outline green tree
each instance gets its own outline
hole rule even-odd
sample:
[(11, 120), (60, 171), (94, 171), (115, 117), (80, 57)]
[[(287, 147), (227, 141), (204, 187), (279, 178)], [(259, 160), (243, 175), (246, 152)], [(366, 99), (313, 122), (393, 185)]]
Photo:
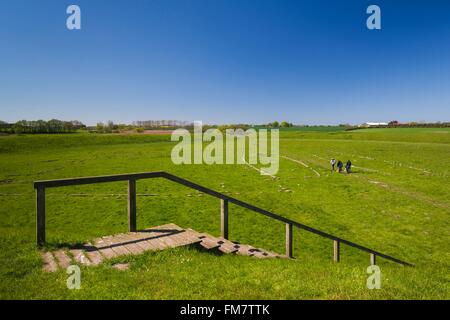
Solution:
[(14, 133), (18, 133), (18, 134), (26, 132), (27, 125), (27, 121), (25, 120), (19, 120), (21, 121), (17, 121), (13, 126), (13, 129)]
[(96, 131), (99, 132), (104, 132), (104, 128), (105, 128), (104, 124), (102, 122), (98, 122), (96, 125)]
[(288, 127), (292, 127), (293, 125), (294, 124), (284, 121), (282, 122), (281, 122), (280, 126), (284, 128)]

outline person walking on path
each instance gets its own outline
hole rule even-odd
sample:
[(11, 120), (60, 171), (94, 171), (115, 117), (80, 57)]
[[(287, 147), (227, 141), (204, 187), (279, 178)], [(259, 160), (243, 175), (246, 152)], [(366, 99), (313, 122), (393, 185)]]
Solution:
[(351, 173), (351, 168), (352, 164), (350, 160), (347, 161), (345, 166), (347, 174)]
[(331, 172), (334, 172), (335, 170), (336, 161), (333, 157), (330, 161), (331, 167)]
[(342, 172), (343, 164), (341, 160), (338, 160), (337, 164), (338, 172), (340, 173)]

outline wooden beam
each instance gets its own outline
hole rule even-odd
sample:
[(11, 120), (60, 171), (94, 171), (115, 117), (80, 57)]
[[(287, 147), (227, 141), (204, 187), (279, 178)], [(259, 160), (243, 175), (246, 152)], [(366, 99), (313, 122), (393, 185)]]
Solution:
[(370, 264), (372, 265), (376, 265), (376, 255), (372, 253), (370, 255)]
[(332, 259), (336, 262), (339, 262), (340, 260), (340, 242), (335, 240), (333, 242), (334, 255), (334, 259)]
[(34, 182), (34, 188), (43, 187), (47, 188), (68, 186), (101, 183), (115, 182), (120, 181), (135, 180), (153, 178), (158, 178), (163, 176), (163, 172), (146, 172), (142, 173), (122, 174), (117, 175), (101, 176), (86, 177), (52, 180), (43, 180)]
[[(239, 200), (206, 187), (201, 186), (185, 179), (178, 177), (163, 171), (158, 172), (150, 172), (105, 176), (65, 179), (55, 180), (37, 181), (33, 184), (35, 189), (44, 188), (78, 185), (119, 181), (144, 179), (151, 178), (164, 178), (204, 193), (227, 201), (234, 204), (261, 214), (289, 225), (302, 229), (315, 234), (369, 253), (395, 262), (407, 266), (413, 266), (412, 264), (352, 242), (322, 231), (284, 217)], [(135, 209), (135, 200), (134, 202), (134, 211)]]
[(228, 239), (229, 235), (228, 222), (228, 200), (221, 199), (221, 234), (222, 238), (227, 239)]
[(130, 179), (128, 182), (128, 231), (131, 232), (136, 232), (136, 180)]
[(369, 253), (373, 253), (384, 258), (406, 266), (414, 266), (412, 264), (379, 252), (366, 247), (322, 231), (289, 219), (279, 215), (260, 208), (227, 195), (199, 185), (185, 179), (176, 176), (166, 172), (161, 172), (161, 177), (207, 194), (218, 198), (228, 200), (229, 202), (239, 206), (253, 211), (282, 222), (296, 226), (296, 227), (329, 239), (338, 241), (341, 243)]
[(286, 223), (286, 255), (288, 258), (292, 258), (293, 257), (292, 252), (292, 224)]
[(41, 246), (45, 244), (45, 189), (44, 187), (40, 187), (36, 189), (36, 213), (37, 211), (36, 220), (37, 243), (38, 246)]

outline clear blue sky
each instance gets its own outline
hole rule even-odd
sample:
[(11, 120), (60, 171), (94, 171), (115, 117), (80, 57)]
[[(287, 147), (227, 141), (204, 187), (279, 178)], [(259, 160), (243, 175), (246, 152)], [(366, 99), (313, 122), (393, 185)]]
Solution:
[[(70, 0), (44, 0), (40, 1), (2, 0), (0, 8), (0, 120), (9, 121), (58, 118), (65, 120), (78, 119), (88, 124), (110, 120), (117, 122), (152, 119), (200, 120), (205, 122), (224, 123), (238, 122), (261, 123), (275, 120), (309, 124), (361, 123), (367, 121), (411, 120), (450, 121), (450, 1), (368, 1), (198, 0), (184, 1), (162, 0)], [(66, 9), (69, 4), (78, 4), (82, 11), (82, 31), (66, 30)], [(366, 29), (366, 7), (371, 4), (380, 5), (382, 12), (382, 31)]]

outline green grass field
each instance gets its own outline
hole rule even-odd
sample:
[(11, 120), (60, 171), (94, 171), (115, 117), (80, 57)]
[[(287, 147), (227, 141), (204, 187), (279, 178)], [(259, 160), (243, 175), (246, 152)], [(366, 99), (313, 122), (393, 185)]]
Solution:
[[(166, 135), (99, 135), (89, 134), (0, 136), (0, 299), (290, 299), (450, 299), (450, 293), (450, 129), (374, 129), (350, 131), (286, 131), (280, 133), (280, 168), (276, 179), (260, 175), (258, 171), (246, 165), (172, 165), (169, 153), (174, 145)], [(35, 195), (32, 182), (36, 180), (165, 170), (166, 171), (281, 215), (415, 264), (414, 268), (404, 267), (379, 258), (377, 262), (382, 271), (382, 288), (370, 291), (366, 286), (369, 255), (345, 246), (341, 247), (341, 264), (332, 262), (332, 242), (302, 230), (294, 229), (294, 260), (264, 260), (228, 255), (221, 256), (198, 251), (193, 248), (181, 248), (116, 259), (97, 267), (82, 267), (82, 287), (79, 291), (66, 289), (66, 274), (62, 271), (52, 274), (41, 272), (42, 263), (35, 245)], [(50, 247), (79, 242), (127, 230), (126, 182), (51, 189), (47, 191), (47, 240)], [(218, 200), (164, 180), (138, 181), (138, 228), (171, 223), (219, 236), (220, 209)], [(230, 204), (230, 239), (282, 253), (284, 249), (284, 224)], [(331, 157), (343, 160), (351, 159), (355, 167), (352, 175), (331, 173), (328, 164)], [(130, 262), (130, 270), (120, 272), (110, 266), (117, 261)], [(306, 167), (290, 159), (304, 162)]]

